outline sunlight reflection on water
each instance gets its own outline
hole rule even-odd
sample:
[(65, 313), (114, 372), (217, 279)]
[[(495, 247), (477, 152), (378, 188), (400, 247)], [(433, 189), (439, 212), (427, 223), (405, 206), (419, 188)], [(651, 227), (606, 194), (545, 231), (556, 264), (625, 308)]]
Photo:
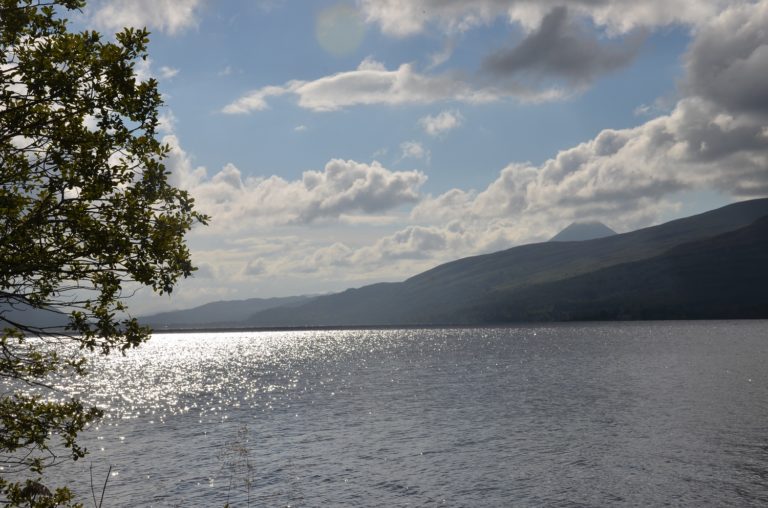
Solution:
[(576, 325), (474, 329), (372, 330), (158, 334), (147, 344), (123, 356), (97, 357), (88, 380), (61, 386), (106, 409), (108, 417), (83, 437), (92, 454), (84, 460), (56, 472), (86, 497), (91, 463), (100, 487), (110, 463), (115, 466), (107, 490), (108, 506), (243, 506), (299, 506), (510, 505), (721, 504), (758, 505), (768, 501), (768, 373), (767, 322)]
[(326, 332), (306, 331), (300, 332), (179, 333), (155, 335), (149, 343), (122, 356), (115, 355), (105, 359), (96, 359), (98, 375), (92, 376), (80, 384), (69, 384), (69, 388), (77, 393), (90, 394), (88, 400), (109, 409), (111, 419), (128, 419), (153, 414), (160, 419), (195, 409), (199, 415), (218, 414), (232, 407), (268, 407), (288, 392), (311, 390), (314, 384), (299, 384), (309, 362), (313, 370), (322, 369), (324, 363), (333, 363), (352, 353), (361, 340), (367, 343), (371, 353), (385, 349), (390, 332), (375, 332), (361, 335), (360, 331), (342, 331)]

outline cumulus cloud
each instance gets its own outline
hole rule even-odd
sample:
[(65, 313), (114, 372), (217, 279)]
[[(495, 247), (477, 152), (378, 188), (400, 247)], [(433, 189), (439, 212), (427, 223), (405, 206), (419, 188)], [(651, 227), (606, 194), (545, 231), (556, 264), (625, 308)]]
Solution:
[(755, 5), (747, 4), (737, 5), (721, 14), (698, 32), (685, 57), (687, 74), (686, 87), (688, 92), (708, 99), (730, 110), (746, 113), (768, 115), (768, 32), (768, 3), (761, 2)]
[(632, 37), (622, 43), (602, 43), (592, 29), (588, 30), (577, 20), (570, 16), (566, 7), (560, 6), (555, 8), (542, 19), (540, 27), (514, 47), (501, 49), (487, 57), (484, 63), (485, 69), (498, 76), (527, 78), (537, 80), (549, 78), (561, 78), (577, 85), (584, 85), (593, 81), (595, 77), (618, 69), (630, 63), (635, 57), (642, 41), (641, 37)]
[(453, 110), (445, 110), (435, 115), (428, 115), (419, 119), (419, 124), (427, 134), (434, 137), (459, 127), (463, 122), (463, 117), (459, 111)]
[(454, 189), (439, 195), (425, 197), (412, 208), (410, 225), (360, 248), (336, 247), (333, 256), (313, 258), (316, 271), (325, 266), (343, 267), (347, 270), (381, 270), (397, 266), (401, 273), (412, 274), (441, 262), (459, 257), (498, 250), (519, 244), (545, 240), (574, 220), (599, 220), (621, 232), (656, 223), (662, 215), (676, 209), (675, 195), (682, 190), (712, 190), (741, 199), (768, 195), (768, 129), (758, 116), (728, 111), (719, 104), (704, 97), (692, 96), (680, 100), (671, 112), (630, 129), (605, 129), (591, 140), (560, 152), (540, 165), (513, 163), (501, 170), (497, 179), (480, 191)]
[(562, 97), (562, 92), (555, 89), (539, 91), (515, 84), (503, 88), (474, 85), (456, 73), (426, 74), (417, 71), (412, 63), (401, 64), (397, 69), (389, 70), (380, 62), (367, 58), (355, 70), (342, 72), (319, 78), (313, 81), (291, 81), (281, 86), (267, 86), (251, 91), (224, 107), (222, 111), (229, 114), (240, 114), (267, 109), (267, 98), (289, 94), (297, 97), (299, 106), (314, 111), (332, 111), (352, 106), (380, 104), (393, 105), (420, 104), (430, 104), (442, 101), (457, 101), (475, 104), (493, 102), (508, 97), (529, 101), (553, 100)]
[(390, 171), (377, 162), (369, 164), (335, 159), (328, 162), (322, 171), (305, 171), (299, 180), (289, 181), (277, 176), (244, 178), (236, 166), (229, 164), (209, 178), (205, 168), (193, 166), (189, 157), (180, 147), (177, 138), (170, 134), (163, 140), (173, 148), (167, 163), (171, 171), (171, 182), (190, 191), (197, 201), (200, 209), (213, 216), (214, 220), (225, 227), (263, 226), (307, 224), (320, 219), (338, 219), (344, 215), (374, 214), (417, 202), (420, 198), (419, 189), (427, 177), (419, 171)]
[(507, 216), (514, 217), (518, 223), (540, 218), (542, 223), (552, 222), (556, 218), (605, 220), (629, 227), (637, 224), (637, 216), (682, 189), (712, 189), (740, 198), (768, 195), (768, 138), (761, 123), (733, 116), (719, 109), (717, 105), (698, 97), (691, 97), (680, 101), (672, 113), (652, 120), (636, 128), (620, 130), (604, 130), (592, 140), (564, 151), (541, 165), (512, 164), (502, 170), (498, 178), (480, 193), (471, 193), (455, 189), (439, 196), (427, 198), (414, 208), (412, 216), (416, 221), (446, 220), (479, 221)]
[(103, 0), (94, 4), (91, 13), (92, 22), (98, 27), (115, 31), (120, 30), (124, 27), (146, 27), (173, 35), (180, 33), (184, 30), (197, 25), (199, 13), (202, 6), (202, 0)]

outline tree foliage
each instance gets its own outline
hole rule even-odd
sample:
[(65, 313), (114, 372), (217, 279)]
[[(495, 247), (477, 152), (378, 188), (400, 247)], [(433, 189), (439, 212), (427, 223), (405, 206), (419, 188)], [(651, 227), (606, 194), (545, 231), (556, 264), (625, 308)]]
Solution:
[[(134, 347), (147, 339), (149, 332), (126, 314), (125, 298), (138, 287), (148, 286), (160, 293), (169, 293), (179, 279), (194, 271), (183, 236), (195, 224), (208, 220), (194, 209), (192, 197), (169, 184), (163, 160), (170, 149), (156, 138), (162, 101), (155, 79), (138, 80), (134, 64), (147, 57), (148, 31), (126, 28), (111, 41), (92, 31), (69, 32), (66, 11), (83, 8), (83, 0), (0, 0), (0, 330), (0, 463), (7, 465), (0, 472), (0, 490), (10, 502), (49, 506), (70, 502), (66, 489), (51, 493), (40, 483), (44, 468), (56, 460), (57, 450), (64, 449), (74, 460), (86, 454), (76, 443), (77, 434), (101, 414), (77, 400), (52, 401), (45, 394), (46, 380), (53, 376), (85, 374), (85, 353), (94, 350), (105, 354)], [(64, 318), (66, 329), (18, 319), (20, 309), (41, 309)], [(76, 345), (77, 355), (62, 354), (62, 343)], [(36, 396), (23, 387), (33, 384), (44, 389)]]

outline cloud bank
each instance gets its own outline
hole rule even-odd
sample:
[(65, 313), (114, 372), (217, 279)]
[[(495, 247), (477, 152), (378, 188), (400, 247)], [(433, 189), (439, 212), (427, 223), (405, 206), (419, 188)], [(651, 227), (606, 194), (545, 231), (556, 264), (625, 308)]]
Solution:
[(338, 219), (342, 217), (381, 213), (419, 201), (419, 188), (427, 179), (421, 171), (390, 171), (377, 162), (366, 164), (349, 160), (333, 159), (320, 171), (305, 171), (299, 180), (289, 181), (277, 176), (243, 178), (239, 169), (230, 163), (209, 178), (205, 168), (195, 168), (174, 135), (168, 135), (163, 139), (172, 149), (167, 165), (171, 170), (171, 180), (173, 184), (190, 191), (195, 198), (200, 209), (213, 217), (219, 228), (233, 229), (293, 225), (306, 225), (317, 221)]

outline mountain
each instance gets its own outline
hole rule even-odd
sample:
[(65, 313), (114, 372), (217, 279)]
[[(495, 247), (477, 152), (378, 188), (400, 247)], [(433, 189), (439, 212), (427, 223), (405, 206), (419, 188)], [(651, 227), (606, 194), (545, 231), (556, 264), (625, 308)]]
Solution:
[(685, 243), (649, 259), (612, 266), (574, 277), (530, 287), (519, 291), (501, 292), (487, 297), (465, 313), (465, 320), (473, 322), (546, 321), (644, 319), (767, 318), (768, 312), (768, 215), (743, 228), (703, 240)]
[(571, 224), (549, 240), (551, 242), (574, 241), (583, 241), (617, 235), (612, 229), (600, 222), (595, 221), (593, 222), (575, 222)]
[[(287, 308), (307, 302), (314, 296), (295, 296), (291, 297), (261, 299), (257, 298), (243, 300), (221, 301), (214, 302), (190, 309), (166, 312), (137, 318), (142, 325), (148, 325), (155, 329), (171, 328), (176, 329), (242, 327), (244, 322), (255, 312), (283, 306)], [(70, 320), (66, 308), (64, 313), (46, 309), (36, 309), (27, 305), (17, 304), (12, 306), (8, 304), (0, 304), (0, 324), (19, 324), (52, 330), (65, 327)]]
[(294, 297), (272, 298), (263, 299), (255, 298), (242, 300), (220, 301), (210, 303), (190, 309), (166, 312), (147, 316), (140, 317), (139, 321), (144, 325), (148, 325), (156, 329), (168, 328), (223, 327), (238, 327), (255, 312), (283, 306), (290, 307), (308, 302), (313, 296), (294, 296)]
[(21, 304), (17, 303), (12, 305), (3, 301), (0, 305), (0, 327), (4, 327), (7, 325), (15, 327), (26, 327), (47, 329), (50, 331), (65, 327), (69, 322), (68, 314), (59, 310), (40, 308), (35, 308), (25, 304)]
[[(250, 326), (398, 325), (481, 323), (544, 319), (589, 319), (600, 316), (600, 306), (620, 302), (634, 305), (631, 316), (664, 316), (664, 305), (654, 303), (655, 296), (664, 296), (676, 310), (669, 315), (717, 318), (735, 315), (738, 309), (722, 310), (711, 302), (718, 302), (717, 295), (706, 292), (722, 292), (734, 297), (753, 271), (760, 280), (768, 262), (768, 250), (762, 249), (759, 219), (768, 216), (768, 198), (734, 204), (698, 215), (627, 233), (578, 242), (549, 242), (525, 245), (490, 254), (465, 258), (442, 265), (398, 283), (382, 283), (319, 297), (288, 309), (279, 307), (255, 312), (245, 323)], [(687, 274), (683, 252), (691, 255), (701, 248), (703, 254), (691, 257), (701, 281), (694, 284), (695, 278), (680, 279), (678, 293), (670, 290), (675, 273)], [(605, 315), (607, 319), (627, 317), (617, 306)], [(577, 312), (558, 311), (556, 305), (567, 300)], [(740, 239), (730, 254), (725, 246), (734, 238)], [(706, 304), (699, 313), (693, 309), (698, 301)], [(749, 304), (745, 299), (737, 299), (734, 306)], [(729, 277), (736, 277), (733, 287), (728, 286)], [(666, 273), (666, 279), (649, 276)], [(660, 271), (662, 266), (672, 267), (666, 272)], [(583, 300), (587, 302), (581, 309), (577, 303)], [(739, 234), (730, 238), (727, 233)]]

